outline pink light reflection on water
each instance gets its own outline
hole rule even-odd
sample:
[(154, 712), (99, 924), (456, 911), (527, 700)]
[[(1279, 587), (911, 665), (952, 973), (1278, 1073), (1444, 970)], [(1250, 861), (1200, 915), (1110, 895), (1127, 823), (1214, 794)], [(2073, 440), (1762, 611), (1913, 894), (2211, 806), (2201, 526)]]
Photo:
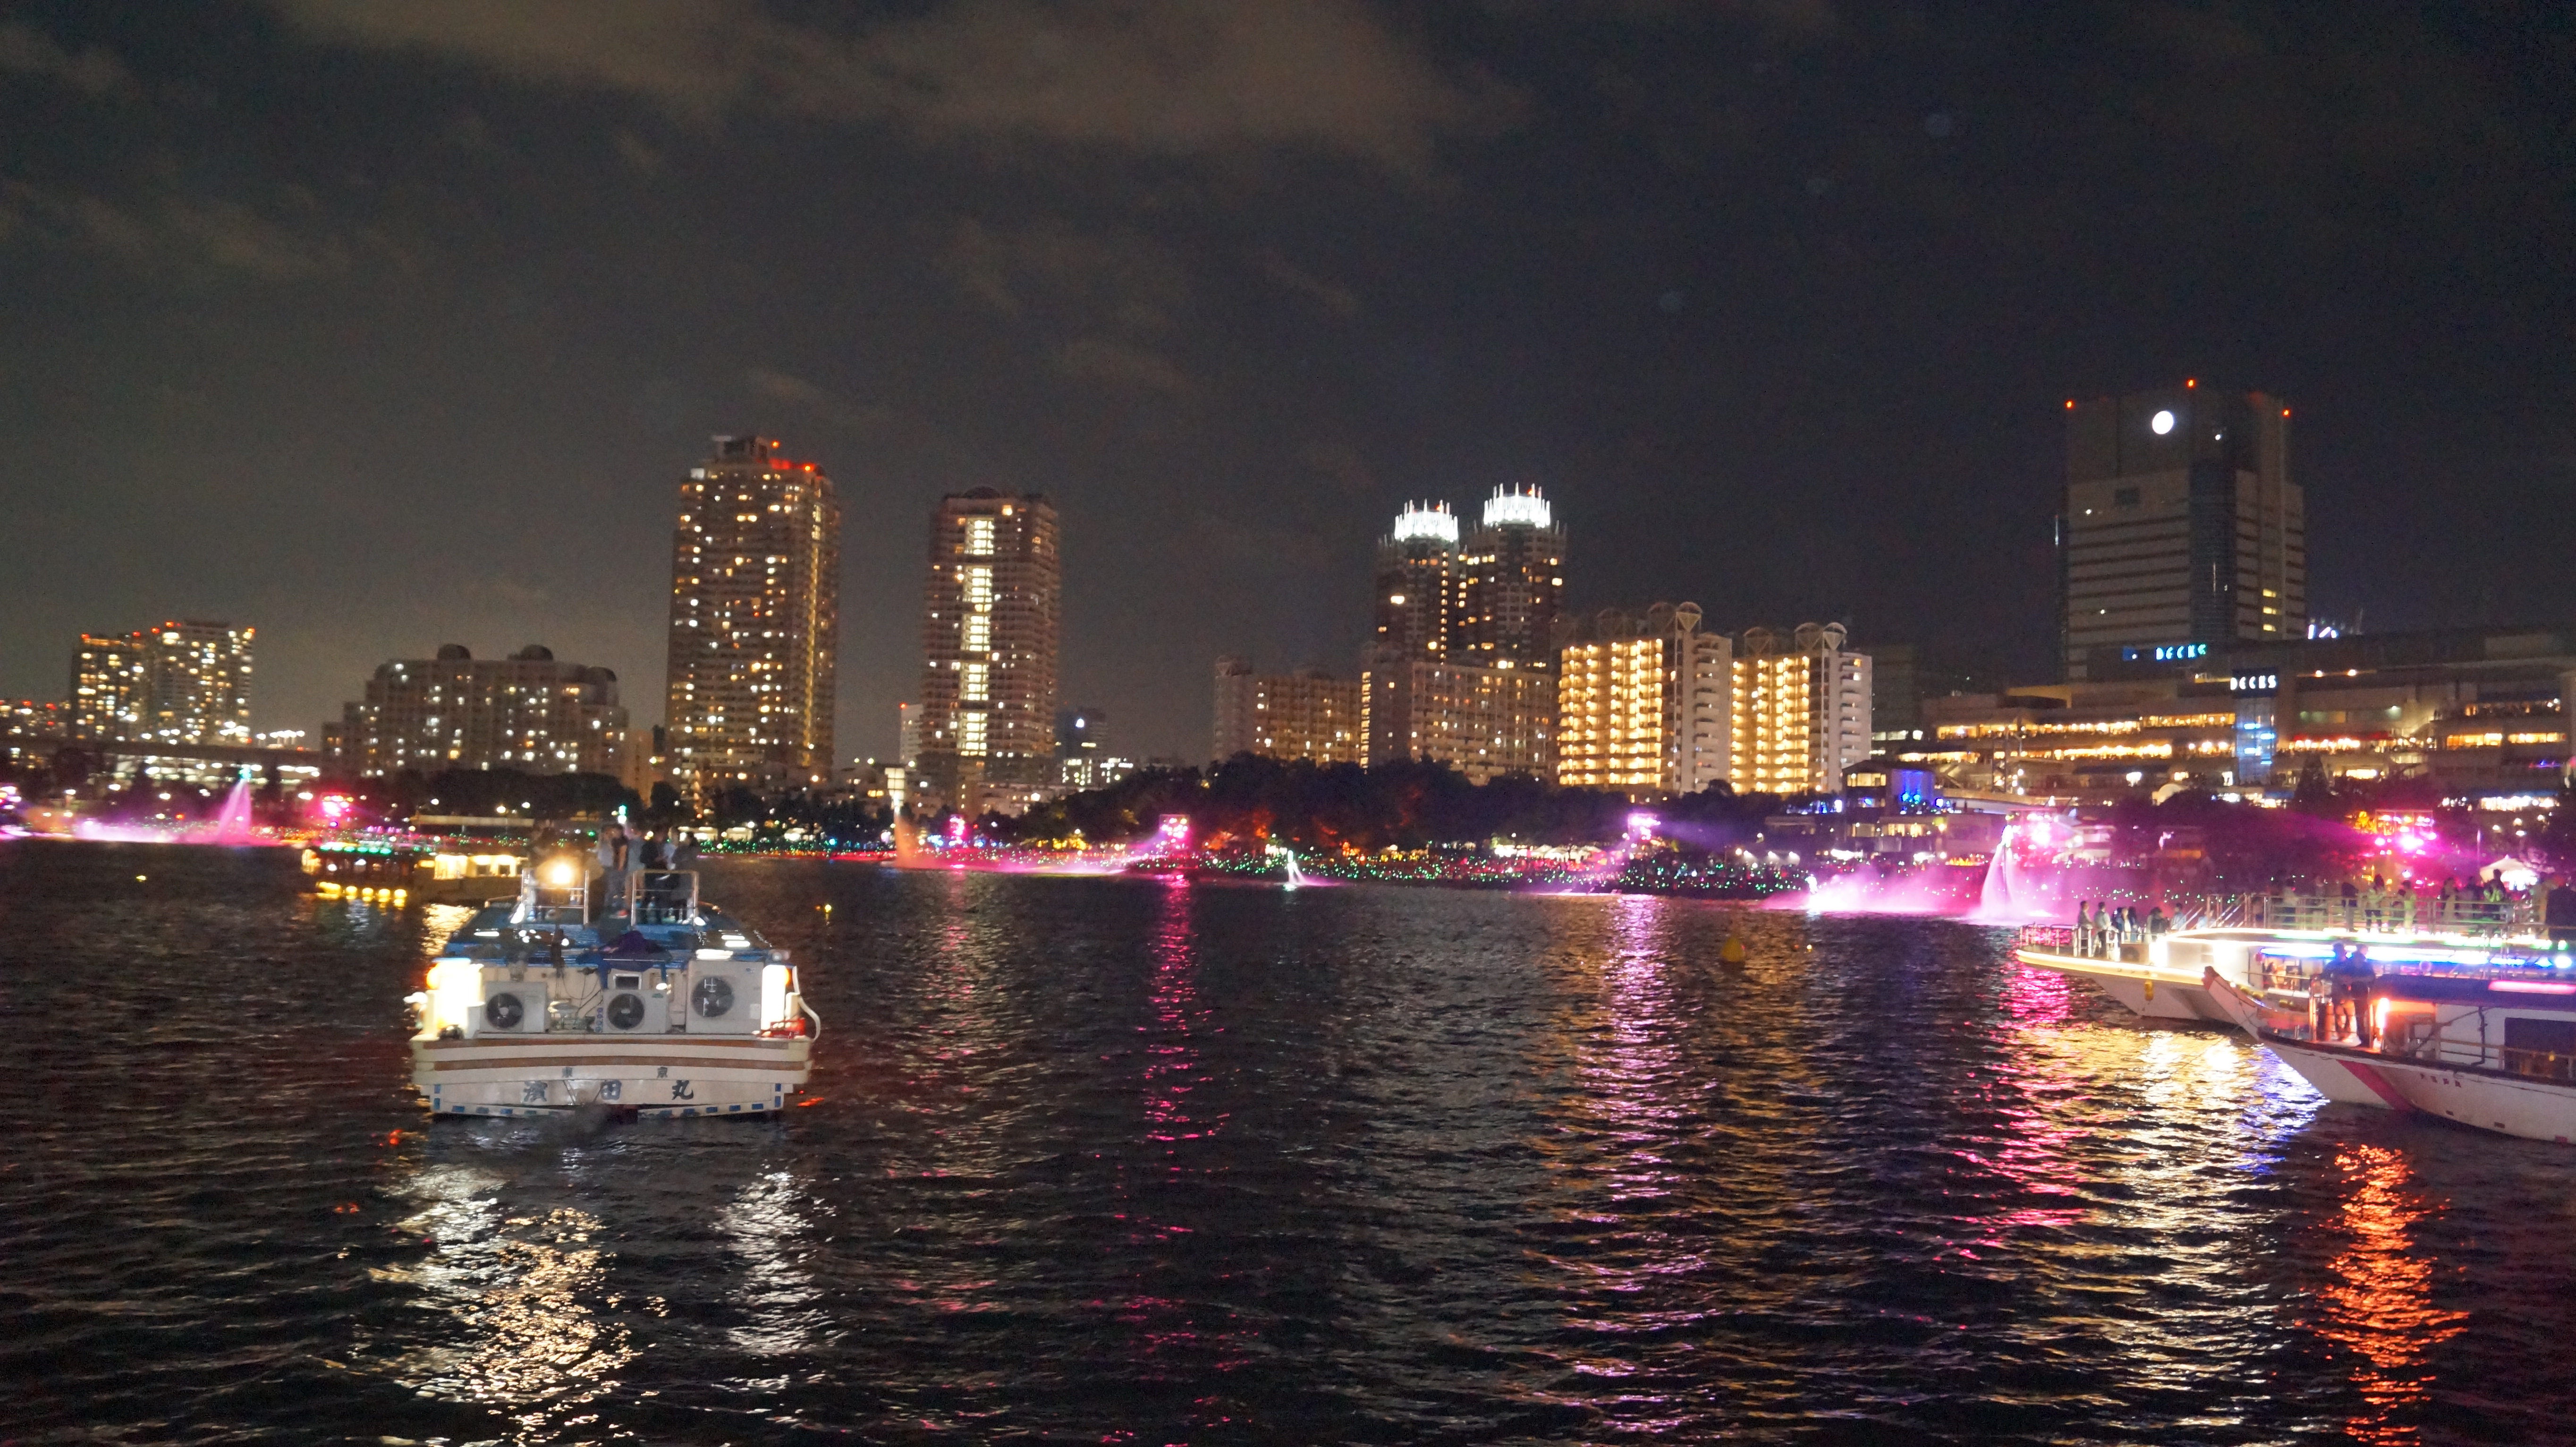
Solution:
[[(1165, 1218), (1155, 1205), (1166, 1189), (1201, 1169), (1189, 1161), (1190, 1143), (1212, 1137), (1225, 1127), (1227, 1113), (1194, 1111), (1191, 1096), (1210, 1081), (1196, 1039), (1211, 1030), (1210, 1011), (1200, 996), (1194, 892), (1186, 880), (1171, 877), (1159, 895), (1150, 949), (1154, 963), (1142, 1049), (1143, 1139), (1159, 1149), (1159, 1167), (1149, 1161), (1139, 1179), (1121, 1171), (1119, 1194), (1130, 1206), (1111, 1215), (1124, 1225), (1129, 1243), (1170, 1245), (1198, 1233), (1195, 1227)], [(1151, 1278), (1167, 1268), (1147, 1264), (1137, 1269), (1134, 1292), (1121, 1300), (1094, 1303), (1131, 1331), (1132, 1351), (1148, 1379), (1177, 1377), (1201, 1370), (1231, 1371), (1250, 1361), (1250, 1330), (1211, 1328), (1199, 1319), (1209, 1308), (1156, 1289)]]
[(2084, 1177), (2073, 1162), (2087, 1132), (2063, 1119), (2062, 1106), (2082, 1091), (2082, 1075), (2066, 1052), (2064, 1034), (2075, 1025), (2071, 982), (2056, 974), (2017, 965), (2010, 966), (2000, 1003), (2005, 1018), (1997, 1070), (1980, 1088), (1999, 1118), (1997, 1128), (1982, 1149), (1960, 1146), (1952, 1149), (1953, 1156), (2050, 1205), (2026, 1201), (1996, 1213), (1952, 1218), (1968, 1230), (1949, 1249), (1967, 1260), (2007, 1247), (2009, 1232), (2031, 1228), (2062, 1228), (2080, 1223), (2089, 1211), (2081, 1204), (2053, 1205), (2054, 1200), (2080, 1201)]
[[(1568, 1092), (1542, 1152), (1556, 1181), (1551, 1212), (1565, 1220), (1624, 1226), (1616, 1254), (1591, 1257), (1542, 1255), (1540, 1259), (1567, 1278), (1567, 1326), (1601, 1335), (1631, 1333), (1642, 1314), (1668, 1330), (1686, 1331), (1703, 1313), (1694, 1306), (1664, 1308), (1677, 1284), (1709, 1269), (1706, 1253), (1666, 1224), (1661, 1203), (1696, 1190), (1698, 1181), (1674, 1162), (1692, 1129), (1688, 1094), (1693, 1068), (1682, 1045), (1699, 1002), (1683, 980), (1679, 930), (1694, 916), (1688, 908), (1656, 896), (1625, 895), (1612, 898), (1596, 939), (1581, 950), (1594, 988), (1571, 1003), (1557, 1030), (1570, 1047), (1578, 1089)], [(1649, 1432), (1691, 1421), (1699, 1405), (1659, 1390), (1643, 1356), (1569, 1355), (1562, 1359), (1573, 1374), (1620, 1384), (1603, 1396), (1584, 1395), (1585, 1405), (1617, 1415), (1619, 1432)]]

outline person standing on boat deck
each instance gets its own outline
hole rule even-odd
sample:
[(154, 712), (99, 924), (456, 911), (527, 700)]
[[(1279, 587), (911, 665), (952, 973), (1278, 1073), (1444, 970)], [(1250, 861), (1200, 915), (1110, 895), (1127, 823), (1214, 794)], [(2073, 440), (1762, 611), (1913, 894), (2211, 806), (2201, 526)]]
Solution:
[(2092, 924), (2087, 903), (2080, 900), (2074, 926), (2074, 941), (2077, 954), (2090, 956), (2091, 951)]

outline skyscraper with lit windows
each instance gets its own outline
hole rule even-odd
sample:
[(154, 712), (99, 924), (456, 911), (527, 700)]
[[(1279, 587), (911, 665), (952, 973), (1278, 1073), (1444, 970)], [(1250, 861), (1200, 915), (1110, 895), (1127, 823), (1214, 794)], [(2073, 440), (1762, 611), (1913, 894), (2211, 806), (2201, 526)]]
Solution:
[(1451, 764), (1479, 783), (1503, 775), (1549, 776), (1555, 763), (1557, 627), (1563, 581), (1564, 535), (1543, 495), (1534, 488), (1497, 488), (1482, 510), (1478, 526), (1462, 539), (1459, 519), (1443, 504), (1409, 504), (1379, 543), (1373, 605), (1377, 628), (1366, 651), (1361, 682), (1362, 729), (1368, 763), (1417, 758)]
[(833, 768), (840, 514), (831, 481), (815, 464), (788, 461), (771, 438), (719, 436), (710, 455), (681, 485), (674, 550), (669, 642), (667, 741), (673, 776), (701, 799), (721, 788), (739, 786), (761, 791), (829, 785)]
[(1497, 488), (1483, 506), (1478, 526), (1462, 545), (1449, 653), (1452, 660), (1472, 666), (1554, 672), (1557, 663), (1556, 628), (1561, 609), (1566, 536), (1538, 487)]
[(1446, 655), (1454, 608), (1460, 538), (1459, 520), (1446, 503), (1408, 503), (1378, 543), (1373, 606), (1375, 619), (1371, 650), (1391, 658), (1440, 662)]
[(2304, 498), (2288, 471), (2289, 408), (2274, 396), (2198, 387), (2195, 378), (2180, 386), (2067, 405), (2068, 466), (2064, 508), (2058, 527), (2063, 678), (2075, 682), (2095, 676), (2095, 663), (2186, 662), (2238, 643), (2277, 642), (2304, 637), (2307, 620)]
[(1872, 660), (1847, 648), (1847, 632), (1840, 624), (1799, 624), (1785, 640), (1766, 627), (1746, 628), (1736, 641), (1732, 661), (1731, 737), (1727, 761), (1731, 785), (1736, 792), (1792, 795), (1840, 790), (1843, 771), (1871, 754)]
[(1656, 604), (1640, 616), (1612, 609), (1564, 628), (1558, 677), (1559, 719), (1555, 743), (1557, 782), (1570, 787), (1616, 789), (1638, 798), (1693, 794), (1729, 778), (1730, 718), (1732, 690), (1731, 641), (1722, 634), (1701, 631), (1702, 611), (1696, 604)]
[(171, 620), (121, 636), (81, 635), (74, 654), (70, 697), (72, 737), (91, 740), (233, 745), (251, 742), (249, 699), (255, 629), (217, 621)]
[(923, 627), (924, 669), (920, 703), (917, 799), (971, 813), (993, 808), (1015, 813), (1053, 790), (1061, 580), (1057, 513), (1048, 498), (980, 488), (944, 498), (931, 521)]

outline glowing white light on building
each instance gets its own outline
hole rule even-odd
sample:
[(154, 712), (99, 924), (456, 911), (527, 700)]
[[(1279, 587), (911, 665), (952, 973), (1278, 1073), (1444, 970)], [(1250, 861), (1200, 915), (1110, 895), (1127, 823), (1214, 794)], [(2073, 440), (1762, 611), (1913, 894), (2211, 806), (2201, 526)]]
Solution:
[(1525, 526), (1542, 529), (1552, 526), (1552, 509), (1535, 486), (1525, 489), (1497, 488), (1494, 496), (1486, 501), (1482, 513), (1482, 527)]
[(1392, 536), (1398, 542), (1419, 539), (1439, 540), (1455, 546), (1460, 538), (1459, 520), (1444, 503), (1426, 504), (1408, 503), (1395, 520)]
[(2177, 424), (2176, 415), (2170, 410), (2160, 410), (2155, 413), (2150, 422), (2151, 430), (2158, 436), (2170, 434)]

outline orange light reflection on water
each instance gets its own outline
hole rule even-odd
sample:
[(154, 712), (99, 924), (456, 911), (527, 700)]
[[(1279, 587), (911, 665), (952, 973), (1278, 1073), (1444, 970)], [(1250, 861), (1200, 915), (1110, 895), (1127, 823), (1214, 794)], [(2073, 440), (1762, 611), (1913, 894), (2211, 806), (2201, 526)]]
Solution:
[(2324, 1311), (2314, 1326), (2319, 1335), (2357, 1356), (2352, 1381), (2371, 1411), (2345, 1423), (2353, 1440), (2375, 1444), (2410, 1444), (2420, 1440), (2418, 1427), (2392, 1418), (2400, 1410), (2428, 1402), (2434, 1374), (2427, 1363), (2431, 1348), (2461, 1332), (2467, 1313), (2437, 1308), (2431, 1300), (2435, 1262), (2415, 1249), (2412, 1230), (2432, 1212), (2410, 1189), (2413, 1173), (2401, 1153), (2383, 1146), (2356, 1145), (2337, 1152), (2335, 1165), (2350, 1193), (2330, 1224), (2349, 1238), (2346, 1247), (2327, 1264), (2333, 1279), (2318, 1292)]

